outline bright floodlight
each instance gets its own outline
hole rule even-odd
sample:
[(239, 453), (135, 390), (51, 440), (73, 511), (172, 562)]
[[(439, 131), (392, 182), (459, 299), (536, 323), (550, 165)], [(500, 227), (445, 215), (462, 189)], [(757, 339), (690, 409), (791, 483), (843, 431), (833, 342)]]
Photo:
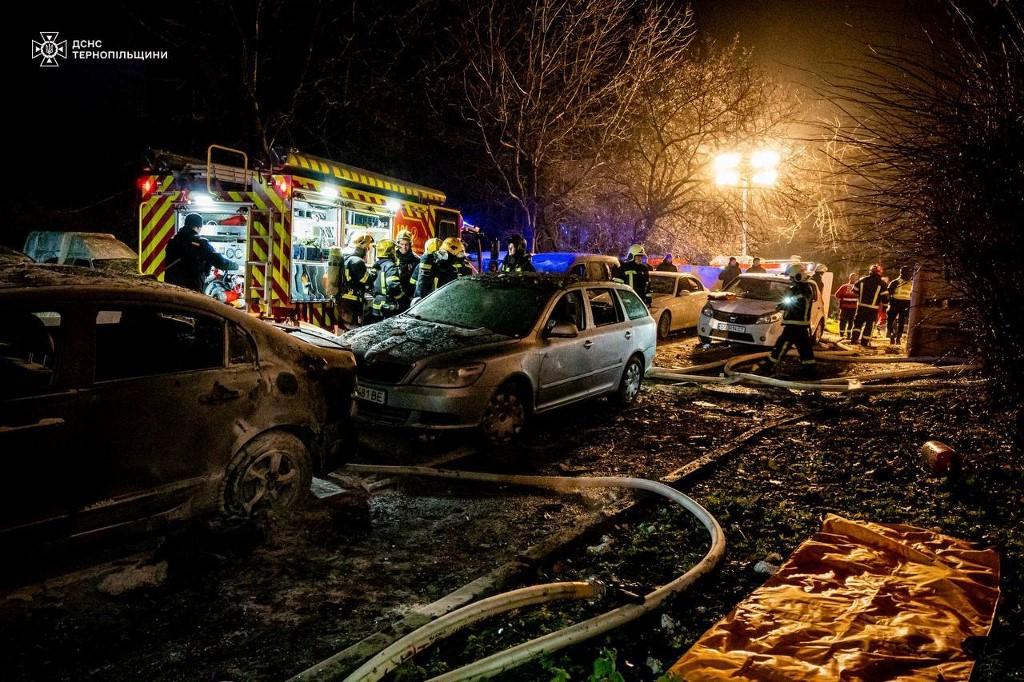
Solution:
[(321, 193), (326, 197), (331, 200), (335, 199), (339, 196), (339, 192), (337, 188), (333, 185), (324, 185), (321, 190)]
[(191, 195), (191, 202), (195, 205), (208, 208), (216, 206), (216, 202), (214, 200), (209, 194), (201, 193), (196, 193)]
[(773, 150), (758, 150), (752, 153), (750, 161), (751, 166), (754, 171), (750, 179), (755, 185), (766, 186), (774, 185), (778, 177), (778, 172), (777, 167), (780, 160), (780, 154)]
[(723, 185), (740, 185), (740, 171), (741, 153), (730, 152), (720, 154), (714, 158), (715, 180), (716, 184)]
[(396, 214), (401, 208), (401, 204), (398, 200), (392, 199), (388, 199), (386, 203), (387, 209)]

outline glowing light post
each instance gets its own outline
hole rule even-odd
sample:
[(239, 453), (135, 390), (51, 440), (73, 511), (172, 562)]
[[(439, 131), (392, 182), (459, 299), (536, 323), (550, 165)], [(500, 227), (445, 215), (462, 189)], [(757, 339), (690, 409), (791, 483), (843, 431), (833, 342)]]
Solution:
[(770, 187), (777, 181), (778, 173), (779, 153), (773, 150), (761, 149), (751, 153), (745, 164), (742, 152), (719, 153), (714, 159), (715, 181), (718, 186), (741, 187), (741, 224), (742, 234), (741, 255), (745, 257), (748, 253), (747, 235), (748, 231), (748, 191), (752, 185), (760, 187)]

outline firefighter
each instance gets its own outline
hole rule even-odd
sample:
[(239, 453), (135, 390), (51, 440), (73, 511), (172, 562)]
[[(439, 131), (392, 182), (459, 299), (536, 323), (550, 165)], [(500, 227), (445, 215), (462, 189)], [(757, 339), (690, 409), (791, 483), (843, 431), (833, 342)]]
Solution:
[(365, 233), (353, 233), (346, 248), (342, 250), (342, 260), (340, 268), (340, 283), (336, 300), (343, 325), (348, 329), (361, 325), (364, 318), (365, 294), (371, 281), (371, 273), (366, 263), (367, 252), (374, 242), (372, 236)]
[(415, 283), (412, 279), (413, 274), (419, 263), (419, 259), (412, 250), (413, 234), (407, 229), (403, 229), (396, 235), (396, 262), (398, 267), (401, 284), (404, 295), (401, 301), (400, 309), (406, 309), (413, 296), (415, 288)]
[(509, 237), (507, 247), (507, 257), (500, 263), (499, 271), (504, 273), (515, 272), (535, 272), (536, 270), (532, 263), (530, 256), (527, 250), (525, 239), (521, 236), (517, 234)]
[(802, 374), (816, 375), (816, 363), (813, 351), (810, 325), (813, 295), (810, 286), (807, 282), (809, 278), (801, 266), (791, 265), (788, 272), (791, 282), (791, 286), (777, 308), (783, 312), (782, 332), (769, 356), (758, 368), (764, 370), (772, 370), (778, 365), (791, 346), (796, 346), (800, 357)]
[(662, 261), (655, 269), (657, 272), (679, 272), (673, 261), (673, 255), (670, 253), (666, 253)]
[(889, 283), (887, 290), (889, 301), (888, 307), (887, 334), (891, 345), (900, 345), (909, 313), (912, 290), (913, 290), (912, 269), (906, 265), (900, 268), (900, 276)]
[(882, 277), (884, 270), (880, 264), (871, 265), (870, 273), (856, 282), (853, 289), (857, 294), (857, 311), (851, 336), (851, 342), (860, 344), (865, 347), (870, 347), (870, 339), (880, 306), (884, 303), (887, 295)]
[(465, 257), (465, 248), (462, 241), (458, 238), (451, 237), (444, 240), (436, 252), (433, 270), (433, 281), (431, 290), (435, 290), (460, 277), (472, 274), (472, 269), (468, 261)]
[(854, 286), (858, 279), (858, 273), (851, 273), (846, 284), (842, 285), (837, 291), (835, 296), (838, 302), (839, 312), (839, 331), (841, 338), (848, 338), (853, 329), (855, 316), (857, 311), (857, 301), (858, 297), (856, 292)]
[(402, 302), (406, 299), (404, 290), (401, 283), (400, 268), (397, 262), (395, 241), (385, 239), (376, 243), (375, 248), (376, 261), (375, 266), (376, 275), (373, 286), (373, 298), (369, 319), (375, 322), (388, 318), (400, 312)]
[[(430, 238), (425, 243), (424, 254), (420, 257), (418, 263), (411, 276), (410, 281), (414, 289), (414, 297), (412, 302), (414, 303), (424, 295), (420, 292), (426, 291), (428, 286), (431, 292), (433, 289), (433, 266), (436, 259), (436, 253), (441, 244), (441, 240), (437, 238)], [(429, 283), (424, 282), (429, 279)], [(424, 284), (420, 285), (423, 280)]]
[(613, 281), (628, 284), (647, 305), (651, 306), (650, 287), (650, 268), (644, 261), (646, 254), (643, 244), (634, 244), (628, 249), (627, 260), (619, 265), (613, 274)]
[(185, 217), (182, 229), (171, 239), (166, 248), (166, 260), (168, 264), (164, 272), (164, 281), (202, 293), (212, 266), (226, 271), (236, 269), (236, 264), (215, 251), (208, 240), (198, 235), (198, 230), (203, 226), (203, 219), (200, 214), (192, 213)]

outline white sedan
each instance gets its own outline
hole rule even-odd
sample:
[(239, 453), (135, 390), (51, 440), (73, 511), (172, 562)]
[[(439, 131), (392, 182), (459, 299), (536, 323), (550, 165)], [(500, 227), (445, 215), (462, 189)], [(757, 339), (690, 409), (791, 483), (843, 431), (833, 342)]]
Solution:
[(665, 339), (672, 331), (693, 328), (698, 325), (701, 311), (708, 299), (708, 292), (700, 280), (691, 274), (654, 271), (650, 273), (652, 302), (651, 314), (657, 322), (658, 339)]

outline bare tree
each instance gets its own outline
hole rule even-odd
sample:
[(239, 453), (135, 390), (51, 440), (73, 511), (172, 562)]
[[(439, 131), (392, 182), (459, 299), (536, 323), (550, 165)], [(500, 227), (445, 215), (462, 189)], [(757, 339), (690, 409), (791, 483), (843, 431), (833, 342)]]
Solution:
[(653, 83), (665, 77), (683, 53), (693, 34), (690, 13), (673, 3), (640, 5), (629, 0), (531, 0), (522, 4), (489, 0), (458, 30), (457, 39), (467, 66), (463, 80), (465, 115), (477, 131), (479, 141), (509, 195), (520, 208), (537, 247), (551, 247), (556, 241), (555, 226), (545, 219), (545, 210), (587, 181), (619, 141), (638, 98)]

